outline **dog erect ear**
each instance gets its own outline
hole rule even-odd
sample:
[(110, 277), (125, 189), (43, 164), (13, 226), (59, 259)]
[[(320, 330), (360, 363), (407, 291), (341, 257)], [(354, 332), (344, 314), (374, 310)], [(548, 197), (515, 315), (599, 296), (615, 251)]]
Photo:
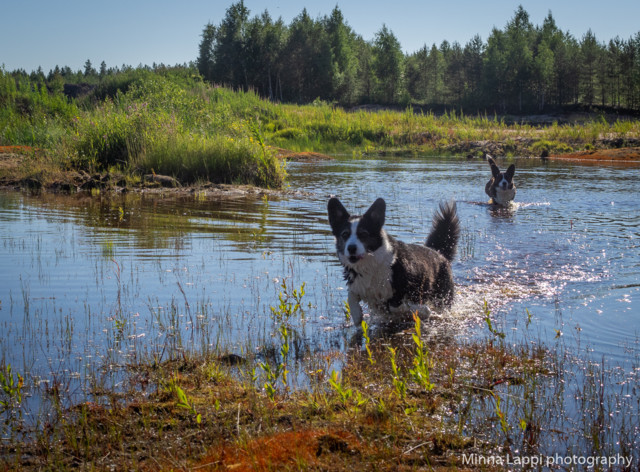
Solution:
[(515, 170), (515, 165), (513, 164), (511, 164), (507, 170), (505, 174), (506, 179), (510, 182), (511, 182), (514, 176)]
[(350, 216), (348, 212), (342, 204), (337, 198), (334, 197), (329, 200), (328, 205), (328, 209), (329, 223), (335, 235), (342, 224), (347, 221)]
[(496, 178), (500, 175), (500, 171), (498, 167), (495, 163), (492, 158), (488, 158), (488, 162), (491, 168), (492, 174), (494, 178)]
[(371, 222), (374, 226), (381, 229), (385, 222), (386, 204), (383, 198), (378, 198), (365, 213), (362, 218)]

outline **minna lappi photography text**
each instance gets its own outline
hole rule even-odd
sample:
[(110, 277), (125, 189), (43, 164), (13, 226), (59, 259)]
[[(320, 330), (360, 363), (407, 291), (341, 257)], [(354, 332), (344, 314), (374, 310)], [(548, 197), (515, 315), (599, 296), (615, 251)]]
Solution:
[(620, 466), (624, 469), (630, 469), (633, 458), (619, 454), (608, 456), (591, 456), (569, 455), (556, 454), (547, 456), (543, 455), (520, 456), (514, 455), (492, 455), (470, 454), (462, 454), (462, 465), (477, 466), (499, 466), (534, 467), (557, 467), (586, 466), (587, 468), (606, 467), (616, 467)]

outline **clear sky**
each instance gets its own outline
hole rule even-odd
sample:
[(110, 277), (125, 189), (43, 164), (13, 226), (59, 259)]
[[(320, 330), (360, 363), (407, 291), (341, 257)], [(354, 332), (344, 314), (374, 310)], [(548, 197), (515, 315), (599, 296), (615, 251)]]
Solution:
[[(109, 67), (116, 66), (161, 63), (168, 65), (182, 64), (196, 59), (202, 30), (207, 23), (219, 24), (232, 0), (214, 0), (113, 0), (106, 2), (91, 0), (0, 0), (0, 64), (8, 71), (20, 68), (29, 72), (41, 66), (46, 73), (56, 65), (69, 66), (74, 70), (81, 69), (88, 58), (97, 69), (103, 60)], [(286, 25), (306, 7), (311, 17), (327, 16), (337, 4), (341, 10), (347, 23), (366, 40), (371, 40), (384, 23), (394, 32), (405, 52), (414, 52), (424, 45), (440, 44), (444, 40), (457, 41), (462, 45), (478, 33), (485, 42), (493, 27), (504, 28), (520, 4), (524, 7), (534, 25), (540, 25), (550, 10), (559, 28), (579, 39), (591, 28), (600, 42), (606, 42), (617, 36), (627, 39), (640, 31), (640, 1), (636, 0), (499, 0), (428, 0), (414, 1), (342, 0), (284, 1), (244, 0), (252, 18), (267, 9), (274, 19), (282, 17)]]

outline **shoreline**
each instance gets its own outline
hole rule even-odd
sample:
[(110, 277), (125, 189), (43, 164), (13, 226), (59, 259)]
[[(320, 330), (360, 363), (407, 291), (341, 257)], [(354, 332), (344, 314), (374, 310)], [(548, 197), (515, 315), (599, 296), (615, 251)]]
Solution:
[(582, 161), (593, 163), (601, 163), (610, 162), (634, 164), (640, 164), (640, 146), (629, 147), (609, 149), (586, 150), (569, 153), (557, 154), (549, 156), (550, 159)]
[[(149, 174), (141, 176), (133, 176), (121, 171), (112, 170), (89, 173), (83, 170), (61, 170), (52, 163), (46, 161), (44, 151), (26, 146), (0, 146), (0, 189), (18, 191), (26, 190), (71, 193), (140, 193), (186, 196), (198, 193), (217, 198), (235, 198), (248, 196), (279, 195), (298, 193), (284, 188), (265, 188), (244, 184), (235, 184), (206, 182), (184, 185), (173, 177), (157, 174)], [(554, 153), (538, 157), (534, 156), (520, 156), (524, 158), (548, 160), (568, 160), (589, 165), (616, 165), (633, 166), (640, 165), (640, 146), (594, 149), (563, 153)], [(332, 156), (318, 152), (306, 151), (293, 151), (281, 148), (274, 148), (277, 159), (306, 163), (333, 160)], [(464, 147), (491, 150), (490, 155), (501, 157), (501, 152), (496, 152), (503, 143), (497, 142), (468, 142)], [(414, 150), (380, 150), (377, 154), (411, 155), (417, 152)], [(457, 152), (450, 157), (461, 158), (465, 155)], [(483, 157), (472, 154), (466, 154), (468, 159)], [(33, 162), (23, 166), (27, 158), (32, 158)]]
[[(27, 146), (0, 146), (0, 190), (20, 191), (25, 190), (67, 193), (114, 194), (133, 193), (156, 194), (179, 196), (186, 196), (196, 194), (217, 198), (236, 198), (250, 196), (304, 194), (290, 189), (285, 186), (281, 188), (267, 188), (246, 184), (236, 184), (209, 182), (202, 182), (184, 185), (173, 177), (159, 174), (145, 174), (136, 178), (122, 171), (106, 171), (90, 173), (80, 169), (60, 170), (52, 163), (43, 162), (46, 156), (43, 151)], [(334, 159), (330, 155), (314, 152), (296, 152), (284, 149), (276, 149), (276, 158), (283, 160), (305, 162), (311, 162)], [(34, 173), (30, 166), (24, 169), (25, 159), (33, 158), (34, 163), (40, 164), (40, 170)]]

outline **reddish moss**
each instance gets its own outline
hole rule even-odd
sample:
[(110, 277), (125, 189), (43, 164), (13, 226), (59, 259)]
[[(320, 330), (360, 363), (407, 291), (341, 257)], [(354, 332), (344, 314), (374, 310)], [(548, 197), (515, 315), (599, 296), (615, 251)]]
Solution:
[(602, 163), (606, 163), (606, 161), (614, 161), (616, 164), (621, 163), (640, 163), (640, 147), (624, 147), (626, 148), (590, 150), (549, 156), (553, 159), (560, 159), (579, 160)]
[(325, 461), (330, 462), (330, 458), (337, 454), (347, 456), (360, 456), (361, 443), (351, 434), (342, 430), (332, 431), (321, 428), (311, 430), (287, 431), (255, 439), (241, 445), (229, 443), (219, 447), (214, 447), (200, 462), (198, 469), (211, 471), (220, 470), (251, 471), (272, 470), (276, 468), (304, 468), (328, 465)]

